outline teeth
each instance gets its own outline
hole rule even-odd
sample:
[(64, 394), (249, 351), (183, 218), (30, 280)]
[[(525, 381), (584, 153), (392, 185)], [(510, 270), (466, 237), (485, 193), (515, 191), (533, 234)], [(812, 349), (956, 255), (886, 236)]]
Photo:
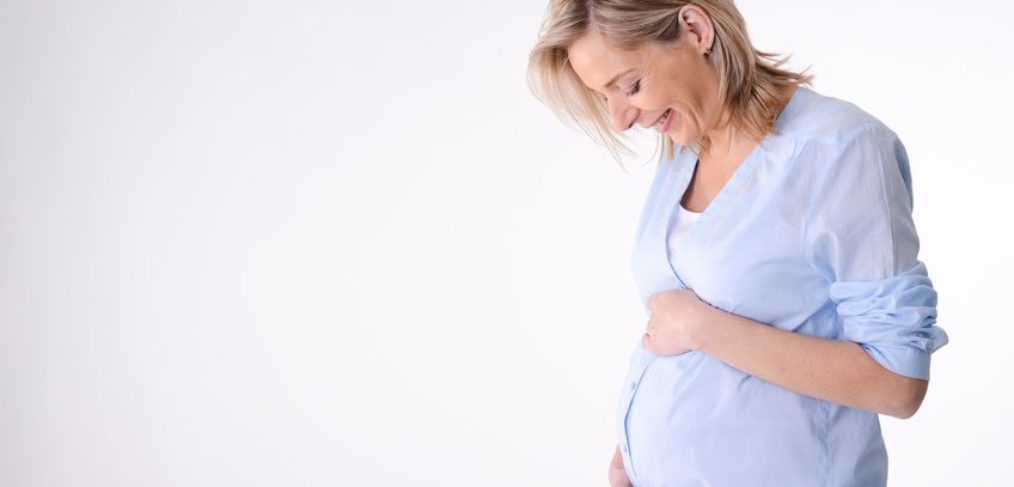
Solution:
[(653, 126), (654, 127), (659, 127), (664, 121), (668, 115), (669, 111), (668, 109), (667, 109)]

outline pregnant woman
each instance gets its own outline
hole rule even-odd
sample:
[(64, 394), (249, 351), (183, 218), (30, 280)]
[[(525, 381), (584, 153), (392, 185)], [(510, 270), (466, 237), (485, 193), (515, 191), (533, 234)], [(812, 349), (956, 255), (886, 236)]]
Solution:
[(635, 236), (633, 269), (648, 319), (644, 335), (637, 339), (618, 405), (618, 445), (608, 475), (613, 486), (886, 486), (888, 465), (877, 414), (908, 418), (917, 411), (927, 390), (931, 353), (948, 342), (946, 333), (935, 325), (937, 297), (924, 264), (917, 258), (919, 243), (912, 217), (912, 185), (907, 153), (895, 133), (876, 118), (851, 104), (808, 89), (809, 76), (785, 69), (775, 56), (753, 49), (742, 18), (732, 1), (552, 0), (539, 40), (530, 55), (529, 75), (533, 91), (562, 117), (577, 122), (615, 153), (624, 148), (618, 134), (637, 126), (659, 132), (663, 149)]

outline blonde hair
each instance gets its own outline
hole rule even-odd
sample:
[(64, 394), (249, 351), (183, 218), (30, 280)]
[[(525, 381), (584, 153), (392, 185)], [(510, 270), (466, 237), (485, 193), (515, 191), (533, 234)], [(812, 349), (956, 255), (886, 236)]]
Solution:
[[(709, 58), (719, 76), (719, 94), (724, 110), (723, 119), (759, 139), (771, 133), (781, 104), (783, 89), (810, 82), (813, 76), (781, 68), (788, 58), (754, 49), (750, 42), (744, 20), (732, 0), (696, 0), (692, 2), (676, 0), (551, 0), (536, 44), (529, 54), (528, 73), (529, 90), (543, 103), (549, 106), (561, 120), (573, 122), (594, 140), (606, 147), (621, 166), (620, 152), (633, 153), (612, 126), (605, 100), (586, 87), (570, 65), (567, 50), (574, 42), (589, 31), (600, 31), (612, 44), (621, 49), (633, 50), (649, 42), (673, 43), (678, 35), (678, 12), (684, 5), (693, 4), (706, 11), (714, 25), (714, 43)], [(664, 152), (659, 156), (672, 159), (674, 148), (671, 140), (666, 134), (659, 134)], [(695, 150), (707, 150), (710, 141), (705, 138)]]

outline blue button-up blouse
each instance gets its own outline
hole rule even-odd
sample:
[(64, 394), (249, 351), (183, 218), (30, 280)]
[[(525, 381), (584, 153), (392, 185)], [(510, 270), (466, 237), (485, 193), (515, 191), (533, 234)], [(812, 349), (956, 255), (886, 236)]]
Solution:
[[(820, 337), (855, 341), (886, 369), (908, 377), (929, 379), (930, 354), (948, 342), (946, 333), (935, 325), (937, 297), (924, 264), (917, 259), (919, 243), (912, 217), (913, 196), (908, 158), (898, 137), (880, 121), (851, 104), (799, 86), (776, 120), (775, 129), (743, 162), (682, 239), (677, 249), (670, 249), (668, 236), (680, 213), (675, 210), (692, 177), (698, 159), (690, 148), (678, 146), (672, 158), (659, 163), (637, 227), (632, 266), (644, 307), (652, 293), (673, 289), (690, 289), (713, 307), (785, 330)], [(655, 356), (642, 348), (638, 337), (618, 405), (619, 443), (628, 477), (636, 487), (675, 486), (885, 486), (887, 457), (877, 414), (795, 393), (734, 368), (700, 351), (674, 356)]]

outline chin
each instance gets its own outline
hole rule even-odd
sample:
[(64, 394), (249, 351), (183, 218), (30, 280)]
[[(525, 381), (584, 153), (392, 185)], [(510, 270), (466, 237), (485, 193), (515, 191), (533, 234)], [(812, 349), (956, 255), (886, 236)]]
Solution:
[(691, 145), (698, 140), (688, 137), (684, 134), (679, 134), (669, 133), (668, 135), (673, 144), (681, 146), (687, 146)]

